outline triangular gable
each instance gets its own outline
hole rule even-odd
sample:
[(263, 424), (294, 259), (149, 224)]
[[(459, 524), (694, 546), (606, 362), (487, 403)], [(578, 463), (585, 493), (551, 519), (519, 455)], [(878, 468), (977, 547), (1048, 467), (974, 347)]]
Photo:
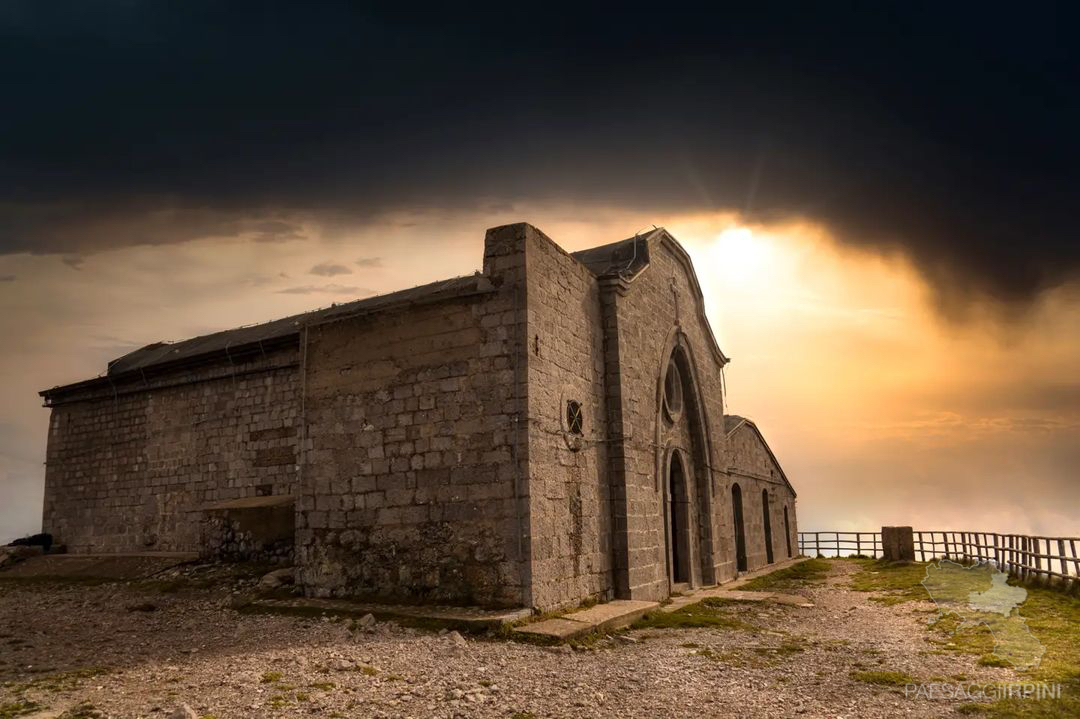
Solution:
[(735, 415), (725, 415), (724, 419), (725, 423), (725, 433), (728, 437), (732, 435), (741, 427), (746, 426), (752, 429), (778, 470), (781, 478), (794, 497), (798, 495), (797, 494), (778, 460), (768, 444), (760, 430), (754, 422), (746, 418)]
[(695, 295), (697, 314), (705, 329), (714, 358), (722, 367), (731, 361), (720, 348), (705, 312), (705, 304), (699, 281), (691, 259), (684, 247), (666, 229), (661, 227), (621, 241), (572, 253), (574, 257), (599, 278), (616, 277), (627, 285), (650, 267), (649, 246), (654, 243), (666, 247), (683, 267)]

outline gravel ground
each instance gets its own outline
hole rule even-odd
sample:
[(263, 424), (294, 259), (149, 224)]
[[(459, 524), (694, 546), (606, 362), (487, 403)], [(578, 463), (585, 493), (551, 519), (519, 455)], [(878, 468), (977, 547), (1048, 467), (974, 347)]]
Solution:
[(0, 713), (21, 701), (35, 701), (43, 710), (29, 716), (53, 717), (85, 701), (101, 713), (83, 712), (86, 717), (169, 717), (182, 703), (192, 706), (196, 716), (229, 717), (596, 717), (937, 717), (950, 714), (959, 702), (905, 698), (901, 690), (864, 683), (849, 676), (859, 670), (903, 671), (923, 680), (993, 682), (1016, 678), (1010, 670), (976, 666), (975, 657), (940, 651), (925, 626), (934, 609), (928, 601), (885, 606), (846, 588), (855, 563), (836, 561), (826, 584), (799, 589), (816, 606), (808, 608), (742, 602), (724, 610), (760, 631), (709, 628), (640, 630), (598, 641), (588, 648), (549, 647), (404, 628), (384, 622), (365, 632), (331, 619), (242, 614), (229, 608), (229, 587), (166, 594), (160, 586), (114, 584), (91, 586), (0, 581)]

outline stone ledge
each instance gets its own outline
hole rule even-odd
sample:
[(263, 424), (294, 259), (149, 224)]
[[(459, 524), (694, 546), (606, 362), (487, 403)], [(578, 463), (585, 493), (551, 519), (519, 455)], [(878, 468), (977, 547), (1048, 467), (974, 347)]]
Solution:
[(244, 608), (250, 611), (261, 611), (286, 614), (315, 614), (322, 613), (341, 616), (361, 617), (367, 614), (386, 620), (402, 619), (422, 623), (442, 624), (452, 628), (456, 627), (465, 631), (478, 632), (511, 624), (531, 615), (531, 610), (522, 608), (493, 610), (476, 607), (460, 607), (437, 605), (407, 605), (360, 602), (341, 599), (297, 598), (293, 599), (256, 599)]
[(562, 616), (529, 624), (514, 629), (515, 633), (557, 640), (574, 639), (596, 631), (621, 629), (629, 625), (660, 606), (658, 602), (631, 600), (615, 600)]

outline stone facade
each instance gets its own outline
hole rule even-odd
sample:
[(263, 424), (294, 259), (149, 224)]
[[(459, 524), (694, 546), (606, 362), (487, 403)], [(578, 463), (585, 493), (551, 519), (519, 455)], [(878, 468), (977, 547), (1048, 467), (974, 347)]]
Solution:
[(46, 461), (44, 528), (73, 552), (198, 551), (203, 504), (250, 496), (295, 494), (297, 421), (299, 411), (298, 352), (294, 344), (231, 363), (219, 361), (155, 376), (130, 376), (72, 386), (53, 399)]
[(310, 595), (553, 609), (593, 599), (666, 597), (677, 588), (713, 584), (787, 556), (796, 545), (794, 492), (754, 423), (724, 414), (722, 369), (727, 360), (715, 343), (689, 256), (665, 230), (569, 255), (534, 227), (520, 223), (488, 230), (482, 273), (172, 345), (152, 345), (113, 362), (106, 377), (42, 392), (51, 411), (44, 526), (72, 551), (200, 551), (227, 555), (222, 546), (288, 551), (248, 536), (239, 507), (295, 505), (295, 557), (299, 582)]

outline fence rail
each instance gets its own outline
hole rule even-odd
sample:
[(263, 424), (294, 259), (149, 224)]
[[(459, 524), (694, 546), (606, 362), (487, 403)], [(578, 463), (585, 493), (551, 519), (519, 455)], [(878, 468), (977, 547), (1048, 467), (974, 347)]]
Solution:
[[(1080, 582), (1080, 556), (1076, 550), (1080, 537), (1052, 537), (986, 532), (942, 531), (914, 531), (915, 555), (921, 561), (938, 558), (946, 558), (965, 562), (990, 561), (1001, 570), (1023, 579), (1060, 579)], [(811, 556), (841, 556), (853, 554), (877, 558), (882, 556), (881, 532), (820, 531), (798, 533), (800, 553)]]

